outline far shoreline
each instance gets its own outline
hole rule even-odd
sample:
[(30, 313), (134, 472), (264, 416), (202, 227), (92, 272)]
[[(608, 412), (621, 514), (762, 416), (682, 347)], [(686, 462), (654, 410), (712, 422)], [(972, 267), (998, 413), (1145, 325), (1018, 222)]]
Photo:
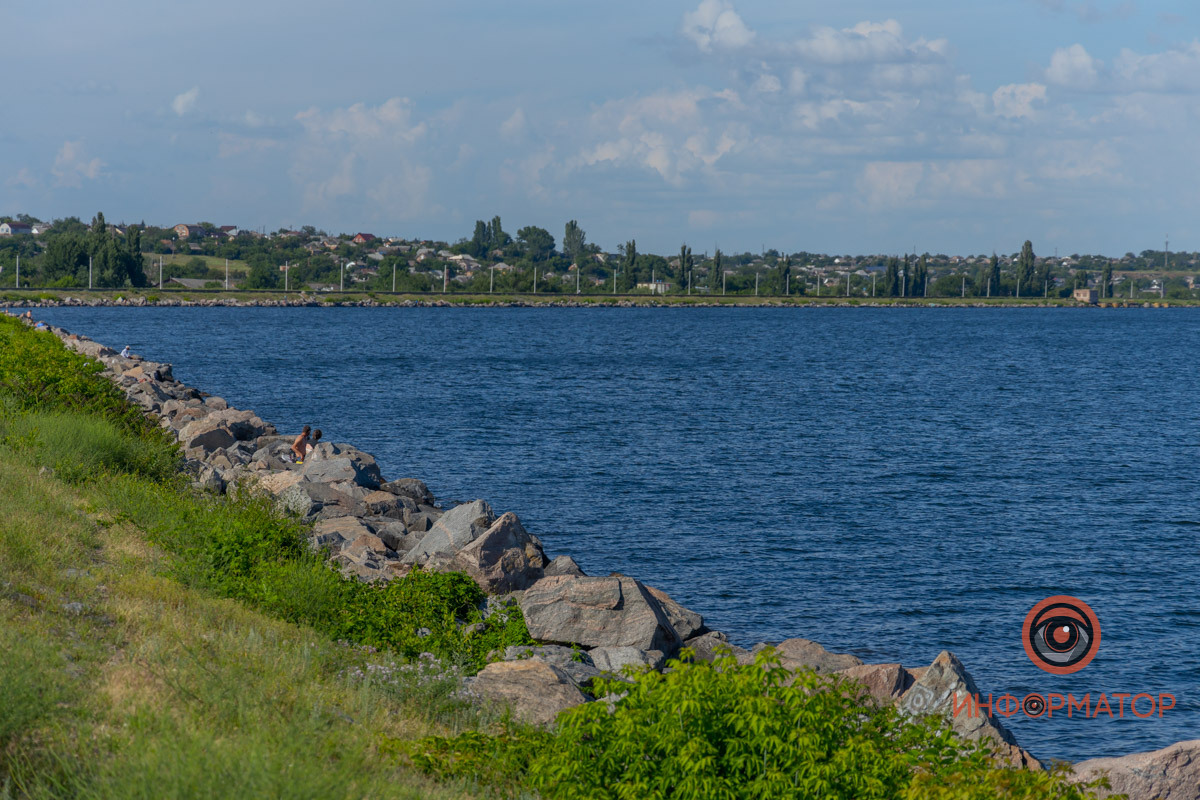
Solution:
[(1147, 308), (1200, 307), (1200, 300), (1158, 299), (1106, 299), (1090, 305), (1070, 298), (912, 298), (785, 296), (630, 295), (486, 294), (414, 294), (378, 292), (294, 292), (238, 290), (138, 289), (114, 289), (102, 290), (9, 288), (0, 292), (0, 309), (68, 307), (204, 307), (252, 308), (273, 307), (388, 307), (533, 308), (1077, 308)]

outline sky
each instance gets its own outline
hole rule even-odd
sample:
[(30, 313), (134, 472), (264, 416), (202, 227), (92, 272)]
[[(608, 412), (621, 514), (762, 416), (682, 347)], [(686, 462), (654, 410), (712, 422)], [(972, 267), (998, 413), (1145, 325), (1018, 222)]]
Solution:
[(501, 216), (507, 232), (538, 224), (561, 241), (564, 223), (574, 218), (604, 250), (634, 238), (642, 252), (784, 249), (832, 253), (1014, 253), (1029, 238), (1039, 254), (1139, 252), (1144, 249), (1200, 250), (1195, 210), (1200, 189), (1200, 6), (1176, 0), (825, 1), (444, 0), (420, 3), (391, 0), (213, 0), (203, 5), (143, 0), (5, 0), (0, 71), (6, 78), (0, 110), (0, 214), (28, 213), (43, 219), (71, 215), (167, 225), (200, 221), (272, 230), (310, 224), (329, 231), (455, 240), (471, 234), (475, 220)]

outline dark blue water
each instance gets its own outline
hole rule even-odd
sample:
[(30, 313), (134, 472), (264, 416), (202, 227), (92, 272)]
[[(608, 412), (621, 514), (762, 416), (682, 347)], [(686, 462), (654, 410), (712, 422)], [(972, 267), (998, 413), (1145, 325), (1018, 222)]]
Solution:
[[(50, 322), (176, 365), (176, 376), (292, 430), (307, 423), (376, 454), (388, 477), (420, 476), (441, 499), (487, 498), (497, 511), (514, 509), (554, 554), (571, 553), (591, 575), (620, 570), (660, 586), (742, 644), (801, 635), (874, 661), (924, 665), (946, 648), (961, 657), (984, 692), (1172, 692), (1179, 704), (1162, 719), (1009, 719), (1020, 742), (1041, 758), (1080, 758), (1156, 748), (1200, 734), (1200, 639), (1198, 479), (1200, 310), (530, 309), (56, 309), (38, 313)], [(1080, 596), (1102, 621), (1102, 645), (1092, 665), (1072, 676), (1054, 677), (1033, 666), (1020, 645), (1020, 624), (1034, 603), (1054, 593)]]

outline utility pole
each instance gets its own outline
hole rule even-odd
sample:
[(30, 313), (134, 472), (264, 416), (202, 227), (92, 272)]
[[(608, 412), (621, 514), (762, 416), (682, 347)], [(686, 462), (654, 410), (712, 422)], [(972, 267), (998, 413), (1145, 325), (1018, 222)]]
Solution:
[(290, 268), (290, 262), (285, 260), (285, 293), (289, 292), (290, 284), (289, 286)]
[(489, 293), (494, 293), (494, 282), (495, 266), (493, 265), (490, 269), (490, 280)]
[(790, 296), (790, 272), (785, 279), (785, 296)]
[(991, 299), (990, 298), (990, 297), (991, 280), (989, 276), (987, 284), (987, 298)]
[(443, 267), (443, 294), (446, 294), (448, 290), (448, 278), (449, 266), (444, 264)]
[(964, 273), (962, 280), (962, 298), (966, 299), (965, 298), (965, 275)]
[(91, 256), (89, 256), (89, 290), (93, 289), (93, 260)]
[[(228, 291), (229, 287), (229, 261), (227, 257), (225, 260), (225, 290)], [(160, 266), (161, 264), (161, 256), (160, 258)], [(160, 278), (160, 284), (161, 282), (161, 276)], [(160, 268), (161, 271), (161, 265)]]
[(727, 280), (727, 273), (724, 271), (722, 271), (722, 296), (725, 296), (726, 292)]
[(1016, 298), (1020, 299), (1020, 277), (1018, 276), (1016, 287)]
[(692, 275), (693, 271), (689, 269), (688, 276), (688, 295), (690, 296), (691, 292), (692, 280)]
[(755, 295), (757, 297), (759, 293), (759, 274), (756, 270)]
[(851, 287), (850, 289), (851, 281), (851, 274), (848, 270), (847, 275), (847, 292), (846, 296), (849, 297), (851, 293)]
[(533, 288), (532, 290), (535, 295), (537, 291), (537, 268), (534, 264), (533, 271)]
[[(339, 258), (340, 270), (340, 278), (339, 291), (344, 293), (344, 279), (345, 261)], [(286, 273), (285, 278), (286, 280)]]
[(872, 272), (872, 297), (874, 298), (876, 295), (876, 282), (877, 274), (874, 272)]
[(397, 266), (396, 261), (393, 264), (393, 270), (392, 293), (394, 294), (396, 291)]
[(577, 289), (576, 291), (577, 295), (581, 293), (580, 286), (581, 272), (581, 268), (577, 263), (576, 267), (577, 279)]
[(613, 273), (613, 295), (616, 295), (617, 289), (617, 270), (618, 269), (614, 268)]
[(163, 260), (160, 255), (159, 273), (158, 288), (161, 291), (163, 287)]

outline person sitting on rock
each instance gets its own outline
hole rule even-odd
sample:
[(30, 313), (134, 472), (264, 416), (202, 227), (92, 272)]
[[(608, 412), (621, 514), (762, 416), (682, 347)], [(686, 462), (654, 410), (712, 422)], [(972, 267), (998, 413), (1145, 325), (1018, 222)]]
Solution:
[(131, 359), (132, 355), (129, 345), (126, 345), (119, 354), (121, 358), (126, 359)]
[(319, 429), (313, 430), (311, 441), (306, 444), (305, 451), (305, 457), (311, 454), (320, 440), (323, 432)]
[(309, 440), (310, 426), (306, 425), (302, 428), (302, 433), (298, 435), (291, 446), (291, 450), (294, 455), (294, 459), (296, 463), (303, 463), (307, 450), (310, 445)]

